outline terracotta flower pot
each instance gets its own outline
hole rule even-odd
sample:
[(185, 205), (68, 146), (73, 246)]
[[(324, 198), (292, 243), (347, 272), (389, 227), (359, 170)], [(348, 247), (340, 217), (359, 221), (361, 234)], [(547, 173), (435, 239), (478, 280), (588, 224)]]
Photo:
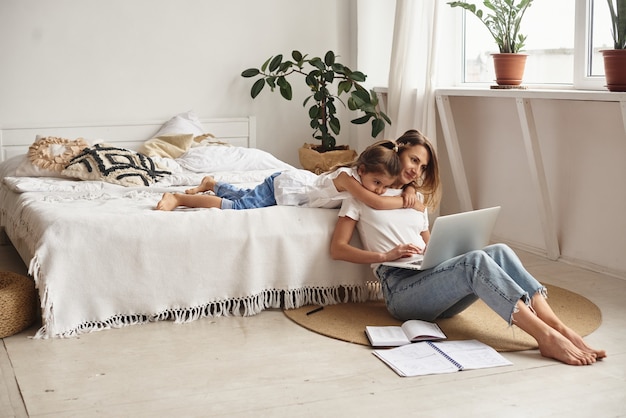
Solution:
[(355, 150), (350, 150), (348, 146), (340, 146), (338, 149), (321, 153), (316, 150), (317, 145), (305, 143), (299, 150), (299, 159), (301, 164), (304, 169), (311, 171), (317, 174), (328, 171), (335, 165), (350, 162), (357, 158), (357, 154)]
[(496, 54), (492, 54), (497, 84), (503, 86), (519, 86), (522, 82), (527, 56), (527, 54), (513, 53), (500, 53)]
[(622, 92), (626, 91), (626, 49), (613, 49), (611, 50), (602, 50), (607, 87), (609, 91)]

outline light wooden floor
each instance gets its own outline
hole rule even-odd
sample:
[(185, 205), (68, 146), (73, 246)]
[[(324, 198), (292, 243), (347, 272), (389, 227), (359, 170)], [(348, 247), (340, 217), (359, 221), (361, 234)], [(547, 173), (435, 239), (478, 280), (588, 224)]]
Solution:
[[(4, 339), (0, 348), (0, 417), (85, 417), (100, 416), (123, 417), (326, 417), (330, 416), (381, 417), (617, 417), (626, 415), (626, 280), (601, 275), (518, 251), (530, 271), (541, 280), (585, 295), (601, 308), (603, 316), (602, 326), (587, 338), (591, 345), (607, 349), (609, 358), (592, 366), (572, 367), (542, 358), (537, 351), (504, 353), (514, 366), (415, 378), (401, 378), (372, 355), (369, 348), (320, 336), (298, 326), (276, 310), (245, 318), (236, 317), (207, 319), (181, 325), (165, 322), (97, 332), (72, 339), (32, 340), (36, 327)], [(11, 246), (0, 246), (0, 269), (25, 273), (24, 266)]]

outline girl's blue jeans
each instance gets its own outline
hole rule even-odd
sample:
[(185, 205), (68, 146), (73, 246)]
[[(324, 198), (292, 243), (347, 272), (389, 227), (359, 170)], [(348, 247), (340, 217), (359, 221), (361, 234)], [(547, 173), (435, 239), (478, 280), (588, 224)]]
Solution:
[(253, 189), (242, 189), (228, 183), (217, 182), (213, 190), (217, 196), (222, 198), (221, 209), (229, 209), (240, 210), (273, 206), (277, 205), (274, 193), (274, 179), (281, 173), (278, 172), (271, 175)]
[(399, 320), (418, 319), (429, 321), (454, 316), (468, 307), (478, 299), (482, 299), (489, 307), (511, 325), (517, 302), (521, 299), (529, 305), (531, 299), (538, 291), (545, 295), (545, 287), (526, 271), (515, 252), (504, 244), (496, 244), (477, 251), (472, 251), (444, 262), (433, 268), (422, 271), (410, 270), (380, 265), (376, 270), (376, 274), (380, 281), (388, 311)]

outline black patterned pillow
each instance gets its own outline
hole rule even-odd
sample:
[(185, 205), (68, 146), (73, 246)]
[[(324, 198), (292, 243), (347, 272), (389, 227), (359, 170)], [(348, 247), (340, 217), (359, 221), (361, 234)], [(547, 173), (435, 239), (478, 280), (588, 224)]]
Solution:
[(160, 177), (171, 174), (171, 172), (159, 169), (151, 158), (144, 155), (127, 149), (119, 148), (106, 144), (97, 144), (92, 147), (86, 148), (69, 162), (62, 174), (83, 180), (95, 180), (128, 186), (148, 186), (159, 180)]

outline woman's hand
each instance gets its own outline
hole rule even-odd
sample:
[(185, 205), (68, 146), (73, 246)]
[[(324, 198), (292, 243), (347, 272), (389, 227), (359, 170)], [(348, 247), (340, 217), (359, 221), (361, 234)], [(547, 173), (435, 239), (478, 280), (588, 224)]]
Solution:
[(401, 258), (405, 258), (410, 257), (414, 255), (421, 254), (423, 253), (423, 249), (413, 244), (400, 244), (391, 250), (386, 253), (386, 261), (393, 261)]

